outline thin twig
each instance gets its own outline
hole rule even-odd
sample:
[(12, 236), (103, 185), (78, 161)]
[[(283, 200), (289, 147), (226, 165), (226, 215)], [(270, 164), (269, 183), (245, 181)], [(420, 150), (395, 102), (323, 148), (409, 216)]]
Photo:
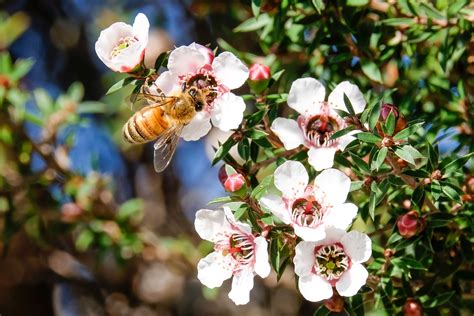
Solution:
[(302, 151), (301, 147), (299, 147), (292, 150), (286, 151), (285, 151), (280, 154), (275, 155), (275, 156), (254, 164), (250, 170), (250, 173), (253, 174), (257, 172), (263, 167), (267, 166), (276, 161), (280, 158), (284, 158), (289, 157)]

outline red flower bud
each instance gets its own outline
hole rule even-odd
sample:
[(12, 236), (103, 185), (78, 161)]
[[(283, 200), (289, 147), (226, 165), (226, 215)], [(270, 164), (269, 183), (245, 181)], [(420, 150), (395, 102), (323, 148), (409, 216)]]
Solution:
[(268, 66), (261, 64), (255, 63), (250, 67), (249, 72), (249, 79), (253, 81), (257, 81), (266, 80), (270, 78), (271, 74), (270, 69)]
[(241, 174), (237, 173), (231, 175), (229, 175), (224, 184), (224, 187), (226, 191), (231, 192), (235, 192), (242, 188), (245, 183), (245, 179)]
[(324, 304), (326, 308), (330, 311), (335, 312), (342, 312), (344, 309), (344, 300), (341, 296), (336, 293), (335, 292), (331, 298), (324, 301)]
[(419, 217), (418, 213), (413, 210), (399, 217), (397, 221), (397, 225), (400, 235), (404, 238), (408, 239), (416, 235), (421, 232), (424, 227), (424, 219)]
[(226, 167), (227, 166), (223, 165), (222, 166), (219, 170), (218, 174), (218, 178), (223, 187), (224, 186), (226, 179), (227, 181), (228, 176), (226, 171)]
[(399, 115), (399, 111), (397, 107), (394, 105), (389, 103), (385, 103), (381, 105), (380, 117), (379, 115), (380, 120), (385, 121), (388, 117), (390, 113), (394, 113), (393, 114), (396, 120), (397, 119)]
[[(397, 107), (398, 106), (388, 103), (383, 103), (381, 107), (379, 118), (380, 122), (386, 122), (387, 118), (389, 117), (390, 113), (393, 113), (395, 119), (396, 125), (395, 124), (394, 134), (400, 131), (406, 127), (406, 121), (404, 117), (400, 112)], [(377, 123), (376, 127), (380, 135), (384, 135), (384, 134), (381, 127), (379, 122)]]
[(405, 316), (422, 316), (423, 314), (423, 309), (421, 304), (419, 301), (412, 298), (408, 298), (404, 306), (403, 307), (403, 312)]

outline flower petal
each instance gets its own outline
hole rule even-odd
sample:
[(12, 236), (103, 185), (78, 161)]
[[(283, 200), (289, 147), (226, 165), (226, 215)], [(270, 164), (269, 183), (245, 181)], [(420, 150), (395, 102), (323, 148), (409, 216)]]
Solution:
[(340, 137), (337, 142), (338, 142), (338, 150), (339, 148), (342, 152), (346, 147), (346, 146), (354, 140), (357, 139), (353, 136), (356, 134), (360, 132), (361, 131), (355, 130), (354, 130), (345, 135)]
[(315, 228), (301, 226), (297, 225), (293, 225), (294, 230), (296, 235), (306, 241), (316, 242), (324, 239), (326, 235), (324, 228), (324, 227), (320, 226)]
[(312, 271), (314, 263), (315, 258), (314, 253), (315, 247), (315, 243), (306, 241), (301, 241), (295, 248), (295, 255), (293, 260), (295, 267), (295, 273), (300, 277), (304, 277), (313, 274)]
[(200, 68), (204, 66), (206, 62), (206, 58), (200, 51), (187, 46), (180, 46), (172, 51), (169, 57), (168, 64), (168, 69), (176, 76), (186, 75), (191, 74), (195, 74)]
[(224, 206), (223, 208), (226, 218), (228, 222), (232, 227), (232, 229), (237, 230), (240, 232), (250, 235), (252, 232), (250, 225), (235, 220), (235, 218), (231, 210), (228, 206)]
[(146, 16), (142, 13), (139, 13), (135, 18), (133, 25), (133, 35), (139, 40), (142, 45), (144, 44), (143, 48), (144, 47), (146, 47), (148, 43), (148, 34), (150, 25), (148, 20)]
[(254, 239), (255, 245), (255, 261), (254, 270), (260, 277), (265, 278), (270, 274), (271, 268), (269, 263), (268, 248), (268, 244), (265, 238), (261, 236)]
[(309, 178), (308, 174), (305, 168), (302, 163), (295, 161), (286, 161), (275, 170), (274, 177), (274, 181), (275, 185), (282, 193), (284, 197), (292, 199), (300, 197), (303, 195), (308, 184)]
[(349, 269), (342, 275), (336, 284), (336, 288), (338, 292), (341, 296), (354, 296), (359, 290), (366, 282), (368, 275), (367, 270), (359, 263), (353, 263)]
[(249, 303), (249, 298), (250, 292), (253, 287), (254, 283), (254, 275), (252, 269), (245, 269), (234, 275), (232, 282), (232, 288), (228, 295), (229, 298), (237, 305), (243, 305)]
[(342, 245), (344, 246), (344, 250), (349, 256), (353, 262), (357, 262), (359, 263), (367, 261), (370, 258), (372, 250), (371, 247), (371, 240), (366, 234), (356, 231), (351, 231), (345, 235), (341, 240)]
[(311, 147), (308, 152), (308, 162), (318, 171), (332, 167), (334, 162), (334, 155), (338, 148), (328, 147)]
[(178, 82), (178, 77), (174, 76), (172, 72), (170, 71), (166, 71), (162, 73), (161, 73), (155, 82), (155, 86), (164, 94), (167, 96), (171, 96), (177, 92), (181, 89)]
[(247, 67), (233, 54), (229, 52), (223, 52), (216, 57), (212, 63), (212, 66), (214, 74), (219, 83), (231, 90), (238, 88), (244, 84), (247, 79), (249, 75), (249, 71)]
[(330, 226), (326, 226), (325, 229), (326, 237), (322, 240), (315, 242), (315, 246), (326, 245), (334, 244), (335, 243), (339, 242), (346, 233), (345, 230), (340, 229)]
[(220, 287), (224, 281), (230, 278), (232, 274), (231, 256), (222, 256), (222, 254), (216, 252), (212, 252), (204, 258), (199, 261), (197, 266), (198, 272), (197, 276), (201, 283), (206, 286), (210, 288)]
[(211, 118), (213, 125), (217, 127), (223, 131), (229, 131), (238, 127), (242, 121), (246, 105), (242, 98), (231, 93), (225, 93), (214, 101), (211, 112)]
[(301, 293), (305, 299), (309, 301), (316, 302), (324, 300), (332, 297), (333, 293), (332, 286), (326, 280), (321, 277), (313, 274), (302, 277), (299, 278), (298, 286)]
[(337, 228), (345, 230), (349, 227), (353, 220), (357, 215), (358, 210), (357, 206), (351, 203), (343, 203), (330, 208), (327, 211), (324, 215), (324, 224), (327, 225), (333, 226)]
[(316, 177), (315, 182), (316, 189), (315, 190), (315, 196), (319, 199), (324, 201), (328, 205), (334, 206), (345, 202), (350, 189), (351, 182), (349, 177), (342, 172), (336, 169), (327, 169), (322, 172)]
[(321, 102), (324, 101), (326, 92), (324, 86), (317, 80), (313, 78), (300, 78), (293, 82), (289, 93), (287, 102), (290, 107), (294, 109), (299, 113), (306, 116), (312, 114), (317, 114), (321, 109)]
[(195, 221), (194, 223), (196, 231), (201, 238), (208, 241), (215, 242), (218, 240), (217, 236), (222, 232), (231, 228), (225, 214), (223, 210), (217, 210), (201, 209), (196, 212)]
[(328, 100), (330, 107), (344, 111), (348, 111), (345, 105), (344, 98), (344, 93), (348, 97), (354, 110), (355, 114), (361, 113), (364, 109), (366, 105), (366, 102), (363, 95), (357, 86), (347, 81), (345, 81), (338, 84), (333, 91), (329, 94)]
[(289, 211), (281, 197), (278, 196), (273, 194), (269, 194), (264, 196), (260, 199), (260, 204), (269, 211), (279, 218), (283, 223), (287, 224), (291, 223), (291, 219)]
[(184, 127), (181, 136), (184, 140), (189, 141), (194, 141), (199, 139), (207, 134), (212, 127), (210, 123), (210, 115), (206, 112), (198, 112), (189, 124)]
[(302, 130), (299, 128), (298, 124), (295, 120), (283, 118), (278, 117), (274, 120), (271, 126), (271, 130), (277, 135), (282, 142), (286, 150), (290, 150), (296, 148), (304, 143), (304, 138)]
[(214, 54), (213, 51), (209, 48), (200, 44), (194, 42), (187, 46), (198, 51), (205, 56), (206, 60), (206, 64), (211, 64), (214, 58)]

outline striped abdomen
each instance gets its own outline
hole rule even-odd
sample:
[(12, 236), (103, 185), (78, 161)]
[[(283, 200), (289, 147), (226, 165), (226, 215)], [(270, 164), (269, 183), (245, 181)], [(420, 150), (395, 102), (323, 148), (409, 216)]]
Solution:
[(132, 116), (123, 127), (123, 135), (124, 139), (131, 143), (135, 144), (144, 143), (153, 140), (169, 127), (169, 123), (161, 106), (150, 106), (142, 109)]

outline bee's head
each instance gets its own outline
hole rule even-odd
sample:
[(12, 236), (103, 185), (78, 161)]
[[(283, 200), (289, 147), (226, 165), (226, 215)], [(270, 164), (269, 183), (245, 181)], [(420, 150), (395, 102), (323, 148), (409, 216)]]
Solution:
[(197, 112), (200, 112), (204, 107), (204, 101), (199, 91), (196, 87), (191, 87), (188, 91), (189, 96), (192, 98), (195, 107), (195, 111)]

